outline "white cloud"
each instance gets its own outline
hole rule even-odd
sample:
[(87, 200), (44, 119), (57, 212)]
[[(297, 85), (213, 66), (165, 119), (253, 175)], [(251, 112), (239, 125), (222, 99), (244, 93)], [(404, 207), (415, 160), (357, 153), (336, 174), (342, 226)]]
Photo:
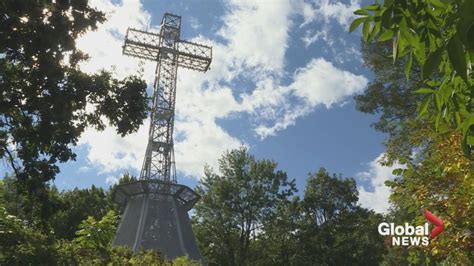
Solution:
[[(230, 87), (219, 86), (211, 80), (205, 79), (208, 73), (197, 73), (180, 69), (178, 84), (176, 104), (177, 108), (176, 110), (177, 116), (175, 124), (176, 135), (181, 137), (175, 141), (175, 153), (177, 170), (189, 176), (198, 177), (202, 175), (204, 164), (208, 163), (215, 168), (217, 161), (225, 150), (239, 147), (242, 143), (216, 124), (216, 119), (226, 117), (231, 113), (241, 109), (239, 105), (235, 100)], [(211, 81), (206, 89), (203, 88), (202, 81)]]
[(188, 133), (183, 141), (176, 142), (175, 147), (175, 153), (177, 169), (189, 176), (199, 177), (202, 175), (204, 164), (207, 163), (216, 168), (217, 162), (224, 151), (238, 147), (244, 144), (232, 137), (215, 123), (200, 123), (198, 119), (197, 120), (189, 121), (177, 123), (176, 128), (177, 133)]
[(344, 4), (338, 1), (322, 0), (314, 0), (309, 2), (303, 1), (301, 3), (301, 8), (304, 19), (302, 26), (304, 26), (314, 21), (323, 21), (327, 24), (331, 20), (336, 20), (342, 27), (348, 28), (351, 22), (355, 17), (354, 11), (360, 8), (359, 0), (351, 0), (350, 4)]
[[(348, 35), (349, 26), (351, 21), (357, 17), (353, 12), (360, 8), (360, 1), (356, 0), (352, 0), (347, 4), (338, 1), (324, 0), (314, 0), (306, 1), (302, 0), (298, 6), (304, 20), (300, 27), (306, 29), (305, 34), (300, 38), (307, 49), (318, 41), (318, 47), (323, 53), (327, 53), (332, 60), (342, 65), (349, 61), (361, 62), (360, 54), (355, 53), (354, 50), (359, 50), (360, 36), (356, 33)], [(351, 40), (348, 42), (345, 40)]]
[(296, 119), (305, 115), (311, 110), (306, 106), (298, 106), (293, 109), (288, 108), (288, 107), (284, 110), (282, 115), (273, 125), (269, 126), (262, 124), (256, 127), (254, 131), (259, 135), (261, 139), (263, 139), (269, 136), (274, 136), (278, 131), (286, 129), (288, 126), (292, 126), (296, 123)]
[(324, 29), (314, 32), (316, 33), (311, 33), (311, 31), (307, 31), (305, 35), (303, 36), (302, 40), (304, 43), (306, 48), (307, 48), (314, 43), (321, 39), (325, 41), (328, 41), (328, 31), (326, 28), (322, 28)]
[(340, 101), (347, 96), (362, 92), (364, 89), (368, 81), (364, 76), (356, 75), (350, 72), (338, 69), (332, 63), (321, 58), (311, 60), (304, 68), (298, 70), (295, 75), (293, 84), (290, 86), (296, 95), (307, 100), (312, 106), (323, 104), (328, 108), (332, 105)]
[(236, 66), (244, 65), (250, 67), (259, 67), (259, 70), (274, 71), (281, 71), (284, 65), (284, 59), (286, 48), (288, 47), (289, 31), (291, 24), (289, 17), (292, 13), (292, 7), (290, 1), (286, 0), (280, 1), (276, 1), (230, 0), (228, 8), (229, 10), (223, 18), (224, 25), (220, 31), (221, 36), (225, 38), (229, 43), (229, 52), (227, 56), (234, 57)]
[(113, 172), (119, 170), (140, 169), (146, 147), (148, 136), (149, 119), (147, 119), (137, 132), (123, 137), (117, 134), (113, 128), (108, 127), (103, 131), (98, 131), (92, 128), (89, 128), (84, 132), (79, 140), (78, 145), (87, 145), (88, 151), (88, 157), (89, 163), (97, 168), (99, 174)]
[[(368, 81), (364, 76), (354, 74), (337, 68), (331, 63), (322, 58), (313, 59), (304, 67), (297, 70), (293, 77), (293, 82), (286, 88), (274, 89), (273, 92), (279, 94), (275, 99), (280, 99), (280, 102), (292, 96), (298, 97), (303, 101), (292, 104), (281, 105), (282, 111), (279, 117), (276, 118), (273, 126), (259, 125), (255, 130), (260, 137), (264, 138), (270, 135), (274, 135), (278, 131), (286, 128), (295, 123), (296, 119), (307, 114), (319, 105), (323, 105), (329, 108), (333, 105), (339, 103), (343, 103), (347, 97), (363, 91)], [(264, 101), (258, 105), (267, 104), (272, 104), (272, 102)], [(259, 92), (257, 89), (254, 93)]]
[(389, 200), (390, 192), (390, 188), (385, 185), (385, 181), (393, 179), (394, 177), (392, 173), (393, 169), (402, 168), (403, 166), (399, 164), (395, 164), (389, 167), (381, 165), (380, 161), (383, 159), (384, 154), (383, 153), (374, 160), (368, 164), (369, 168), (367, 171), (361, 172), (355, 175), (361, 180), (369, 181), (368, 182), (373, 189), (373, 191), (366, 190), (363, 186), (359, 186), (358, 190), (359, 192), (359, 204), (363, 207), (368, 208), (380, 213), (386, 213), (390, 207)]

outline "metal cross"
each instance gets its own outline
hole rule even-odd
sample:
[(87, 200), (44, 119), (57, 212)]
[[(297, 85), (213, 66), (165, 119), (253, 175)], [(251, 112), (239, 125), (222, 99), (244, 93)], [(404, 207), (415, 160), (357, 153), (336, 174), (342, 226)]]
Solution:
[(212, 59), (212, 47), (186, 41), (180, 39), (181, 17), (176, 15), (165, 13), (161, 23), (160, 33), (147, 32), (129, 28), (126, 35), (125, 43), (123, 47), (123, 54), (157, 62), (156, 75), (153, 90), (151, 118), (148, 143), (141, 172), (140, 179), (156, 179), (176, 183), (176, 174), (174, 158), (173, 137), (177, 75), (178, 66), (204, 72), (208, 70)]

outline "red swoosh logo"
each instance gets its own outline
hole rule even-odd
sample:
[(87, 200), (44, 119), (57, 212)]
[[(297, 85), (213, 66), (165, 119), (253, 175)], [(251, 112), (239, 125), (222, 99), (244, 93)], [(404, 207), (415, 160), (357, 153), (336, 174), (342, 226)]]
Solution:
[(431, 232), (430, 238), (432, 239), (434, 238), (442, 232), (444, 231), (444, 223), (443, 221), (428, 210), (426, 208), (425, 213), (425, 218), (435, 226)]

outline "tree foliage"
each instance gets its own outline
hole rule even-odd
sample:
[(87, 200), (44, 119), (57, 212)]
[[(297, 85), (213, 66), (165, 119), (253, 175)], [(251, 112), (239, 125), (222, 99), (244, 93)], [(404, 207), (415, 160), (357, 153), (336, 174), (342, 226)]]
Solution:
[(115, 234), (118, 217), (116, 216), (114, 211), (109, 211), (101, 220), (97, 220), (91, 216), (80, 223), (79, 229), (76, 233), (76, 237), (71, 242), (63, 240), (58, 242), (58, 249), (61, 255), (62, 260), (60, 264), (104, 264), (111, 260), (110, 255), (111, 245)]
[(89, 217), (96, 219), (99, 219), (105, 216), (110, 210), (114, 210), (116, 209), (111, 200), (108, 192), (103, 189), (93, 186), (90, 188), (69, 190), (61, 193), (58, 202), (58, 208), (50, 218), (50, 224), (54, 231), (57, 238), (72, 240), (75, 236), (75, 233), (78, 229), (81, 222)]
[[(417, 119), (416, 111), (423, 107), (426, 114), (424, 118), (440, 114), (437, 104), (422, 105), (427, 95), (423, 93), (413, 93), (414, 91), (435, 93), (428, 90), (419, 90), (432, 80), (441, 79), (447, 82), (455, 82), (463, 77), (443, 77), (446, 73), (435, 67), (437, 73), (430, 76), (422, 73), (426, 67), (422, 64), (414, 64), (408, 69), (409, 55), (401, 56), (393, 62), (393, 44), (386, 42), (380, 33), (375, 33), (368, 43), (363, 44), (362, 50), (365, 63), (374, 71), (375, 77), (369, 84), (368, 89), (364, 94), (356, 97), (357, 108), (363, 112), (380, 113), (381, 117), (374, 125), (377, 130), (388, 133), (385, 163), (390, 164), (396, 161), (406, 165), (404, 169), (397, 169), (393, 173), (397, 176), (394, 181), (387, 182), (392, 191), (391, 198), (393, 208), (387, 217), (397, 224), (408, 222), (412, 224), (422, 224), (426, 221), (421, 210), (428, 209), (445, 221), (446, 230), (426, 247), (390, 247), (388, 252), (384, 257), (384, 264), (391, 265), (441, 263), (467, 265), (472, 264), (472, 229), (472, 203), (474, 199), (473, 183), (474, 179), (472, 175), (474, 171), (473, 161), (464, 156), (458, 147), (465, 145), (466, 135), (460, 130), (449, 130), (435, 119)], [(412, 5), (400, 6), (404, 1), (393, 4), (392, 8), (405, 9), (403, 17), (414, 12)], [(448, 49), (440, 59), (445, 60), (444, 64), (451, 64)], [(383, 8), (382, 15), (388, 12), (393, 15), (397, 12)], [(398, 31), (400, 38), (404, 38), (401, 27)], [(409, 47), (411, 53), (417, 47)], [(438, 15), (442, 10), (435, 8)], [(401, 21), (402, 14), (396, 20)], [(375, 6), (367, 7), (376, 10)], [(358, 21), (366, 21), (366, 17)], [(463, 92), (458, 90), (454, 94)], [(365, 11), (357, 11), (361, 14)], [(373, 40), (378, 38), (379, 42)]]
[(91, 188), (81, 189), (76, 188), (72, 190), (63, 191), (59, 192), (55, 186), (49, 186), (45, 187), (45, 192), (49, 200), (47, 205), (40, 204), (31, 197), (18, 192), (15, 185), (15, 178), (7, 175), (0, 182), (0, 204), (5, 208), (8, 213), (17, 217), (30, 225), (41, 227), (41, 230), (54, 232), (55, 238), (72, 240), (75, 236), (75, 233), (78, 229), (81, 222), (90, 216), (96, 219), (100, 219), (111, 210), (120, 210), (120, 208), (112, 203), (109, 191), (93, 186)]
[[(404, 1), (384, 1), (383, 5), (377, 2), (354, 12), (361, 17), (354, 20), (350, 27), (351, 31), (362, 24), (362, 35), (365, 42), (373, 40), (384, 41), (392, 40), (392, 51), (391, 56), (394, 61), (400, 58), (404, 58), (404, 73), (409, 80), (414, 61), (418, 64), (423, 82), (422, 86), (417, 87), (415, 92), (426, 96), (418, 105), (419, 115), (432, 123), (436, 130), (442, 133), (455, 130), (462, 132), (463, 138), (460, 144), (465, 155), (470, 157), (474, 146), (474, 91), (473, 74), (471, 66), (474, 56), (474, 16), (474, 2), (469, 0), (431, 0), (425, 1), (408, 0)], [(427, 112), (431, 104), (433, 112)]]
[(294, 180), (288, 180), (286, 173), (276, 170), (276, 163), (269, 160), (258, 160), (248, 154), (246, 148), (242, 148), (225, 153), (219, 161), (219, 168), (220, 174), (216, 174), (212, 169), (206, 166), (205, 175), (195, 190), (203, 197), (195, 208), (196, 212), (195, 217), (197, 224), (195, 228), (201, 250), (209, 259), (210, 263), (221, 265), (247, 265), (259, 255), (252, 252), (252, 239), (256, 238), (270, 215), (276, 211), (276, 207), (280, 202), (285, 200), (296, 191)]
[(386, 183), (394, 190), (390, 198), (394, 206), (393, 213), (395, 217), (402, 217), (419, 225), (426, 221), (421, 210), (428, 209), (439, 216), (445, 223), (446, 230), (430, 242), (430, 246), (407, 249), (403, 252), (403, 248), (395, 248), (391, 253), (398, 252), (398, 256), (392, 255), (387, 261), (396, 261), (406, 257), (407, 261), (414, 264), (435, 262), (443, 262), (448, 264), (465, 265), (470, 265), (474, 260), (472, 251), (474, 247), (474, 238), (472, 234), (474, 230), (474, 211), (473, 207), (474, 197), (474, 185), (473, 166), (471, 162), (463, 156), (462, 152), (457, 148), (463, 137), (459, 134), (454, 134), (446, 138), (441, 138), (431, 131), (436, 143), (427, 148), (425, 159), (419, 162), (408, 162), (406, 169), (399, 169), (394, 171), (399, 177)]
[(379, 265), (385, 250), (383, 240), (377, 231), (377, 225), (381, 222), (382, 217), (357, 205), (358, 193), (354, 179), (332, 176), (322, 167), (317, 173), (310, 175), (307, 181), (304, 197), (301, 203), (301, 220), (298, 232), (298, 244), (299, 256), (297, 265)]
[[(207, 167), (205, 171), (206, 175), (199, 183), (197, 190), (203, 197), (196, 207), (193, 219), (195, 233), (204, 258), (212, 265), (346, 265), (377, 264), (386, 250), (376, 230), (382, 216), (357, 206), (358, 196), (354, 179), (331, 175), (323, 169), (309, 175), (303, 199), (293, 195), (296, 191), (294, 180), (289, 179), (284, 171), (276, 170), (277, 164), (270, 160), (258, 160), (243, 148), (224, 153), (220, 161), (220, 174)], [(61, 192), (53, 187), (47, 190), (55, 200), (57, 209), (50, 217), (32, 216), (22, 210), (25, 206), (21, 204), (28, 196), (9, 190), (14, 179), (8, 177), (0, 181), (0, 207), (3, 212), (0, 221), (0, 259), (11, 264), (33, 264), (39, 261), (54, 265), (198, 265), (185, 257), (167, 261), (157, 251), (145, 250), (134, 253), (127, 247), (111, 247), (116, 228), (120, 209), (109, 201), (113, 186), (107, 192), (99, 188), (77, 189)], [(134, 179), (130, 175), (125, 174), (121, 182)]]
[[(169, 266), (199, 265), (185, 257), (179, 257), (172, 261), (165, 260), (158, 251), (144, 250), (135, 253), (128, 247), (112, 247), (112, 241), (115, 235), (118, 217), (112, 209), (97, 219), (91, 216), (85, 218), (76, 228), (75, 236), (72, 240), (56, 237), (54, 226), (51, 231), (45, 231), (40, 227), (8, 212), (4, 205), (4, 201), (0, 201), (0, 265), (7, 265), (122, 265), (146, 265)], [(75, 223), (71, 223), (71, 227), (75, 228)], [(65, 224), (72, 222), (67, 220)], [(3, 194), (6, 191), (0, 190)]]
[(378, 121), (372, 124), (375, 129), (387, 135), (385, 142), (387, 162), (400, 161), (405, 161), (413, 155), (413, 151), (421, 149), (430, 142), (430, 138), (423, 138), (421, 134), (415, 134), (420, 130), (427, 128), (427, 123), (423, 120), (417, 119), (417, 102), (423, 100), (423, 95), (413, 93), (422, 83), (419, 69), (416, 64), (411, 70), (410, 80), (406, 80), (404, 72), (405, 59), (403, 58), (394, 62), (389, 56), (392, 48), (390, 44), (386, 42), (373, 42), (368, 43), (362, 43), (361, 51), (364, 64), (374, 73), (374, 77), (368, 84), (367, 88), (362, 94), (355, 96), (357, 110), (365, 113), (376, 114), (380, 115)]
[(55, 253), (53, 246), (53, 239), (40, 231), (36, 230), (27, 224), (21, 219), (14, 215), (10, 215), (4, 207), (0, 205), (0, 264), (5, 265), (31, 265), (40, 261), (46, 264), (48, 264), (54, 261)]
[(252, 263), (255, 265), (297, 265), (300, 260), (301, 248), (299, 245), (299, 238), (296, 232), (300, 230), (301, 222), (301, 203), (299, 197), (292, 197), (294, 198), (284, 201), (283, 201), (276, 205), (276, 210), (270, 219), (264, 224), (263, 231), (264, 233), (259, 234), (258, 238), (254, 246), (254, 248), (259, 255)]
[(17, 217), (27, 224), (40, 227), (46, 231), (49, 229), (51, 218), (60, 208), (61, 203), (60, 194), (55, 187), (44, 186), (41, 191), (43, 198), (48, 198), (47, 204), (40, 203), (36, 199), (38, 198), (28, 194), (20, 193), (16, 184), (17, 180), (12, 176), (6, 174), (0, 182), (0, 203), (5, 208), (8, 213)]
[(202, 252), (211, 265), (358, 265), (366, 264), (375, 265), (382, 260), (382, 256), (385, 251), (383, 240), (376, 231), (377, 225), (381, 220), (381, 216), (357, 206), (358, 194), (354, 179), (332, 176), (323, 169), (308, 178), (303, 200), (292, 195), (295, 191), (293, 181), (288, 181), (285, 172), (275, 171), (276, 163), (266, 160), (257, 160), (243, 148), (225, 153), (219, 161), (220, 174), (213, 173), (212, 169), (206, 168), (205, 175), (198, 185), (198, 191), (203, 197), (196, 207), (194, 218), (194, 229)]
[(79, 64), (89, 58), (75, 46), (75, 39), (90, 30), (96, 29), (99, 23), (105, 22), (105, 14), (87, 5), (87, 1), (18, 1), (8, 0), (0, 2), (0, 102), (0, 157), (7, 159), (15, 173), (18, 183), (23, 190), (45, 196), (44, 183), (54, 178), (59, 171), (57, 163), (74, 160), (76, 156), (71, 148), (77, 143), (79, 137), (86, 127), (104, 128), (106, 121), (116, 127), (118, 133), (125, 135), (138, 129), (146, 115), (147, 104), (146, 91), (146, 83), (135, 76), (130, 76), (120, 80), (114, 78), (110, 72), (104, 71), (93, 74), (84, 73), (79, 68)]

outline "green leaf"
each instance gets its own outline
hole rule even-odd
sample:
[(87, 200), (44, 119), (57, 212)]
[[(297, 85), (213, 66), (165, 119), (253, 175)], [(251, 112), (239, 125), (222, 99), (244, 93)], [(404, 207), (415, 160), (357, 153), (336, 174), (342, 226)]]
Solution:
[(414, 51), (415, 53), (415, 58), (417, 61), (419, 65), (423, 65), (426, 59), (426, 50), (425, 43), (422, 42), (418, 42), (418, 44)]
[(359, 9), (359, 10), (354, 11), (354, 14), (358, 15), (367, 16), (371, 14), (366, 10), (364, 9)]
[(407, 23), (405, 18), (403, 17), (399, 25), (401, 34), (403, 35), (404, 34), (408, 31), (408, 28)]
[(394, 0), (385, 0), (383, 5), (386, 7), (389, 7), (393, 5)]
[(420, 94), (431, 94), (436, 92), (435, 90), (428, 88), (423, 88), (416, 90), (415, 93)]
[(376, 4), (372, 4), (372, 5), (365, 6), (364, 9), (367, 10), (375, 11), (380, 9), (381, 7), (381, 6)]
[(419, 117), (421, 117), (427, 112), (429, 104), (431, 100), (431, 96), (427, 97), (423, 100), (423, 101), (420, 106)]
[[(398, 39), (398, 50), (397, 54), (398, 58), (404, 57), (404, 56), (410, 52), (411, 52), (411, 48), (407, 41), (407, 39), (402, 37)], [(400, 34), (399, 35), (400, 37)]]
[(465, 120), (462, 125), (463, 134), (466, 135), (467, 135), (472, 125), (473, 127), (474, 123), (474, 114), (470, 114)]
[(380, 42), (386, 41), (392, 39), (394, 35), (394, 32), (391, 30), (387, 30), (383, 32), (380, 36), (378, 40)]
[[(428, 34), (427, 32), (428, 46), (426, 47), (428, 51), (429, 52), (437, 49), (437, 37), (432, 30), (429, 30)], [(426, 38), (425, 39), (426, 41)]]
[(363, 27), (362, 31), (363, 39), (365, 42), (368, 42), (369, 38), (370, 25), (370, 21), (368, 19), (364, 21)]
[(372, 39), (377, 36), (377, 35), (380, 31), (381, 27), (381, 22), (379, 21), (375, 21), (374, 24), (374, 26), (371, 33), (370, 34), (369, 39)]
[(440, 9), (444, 10), (449, 7), (448, 6), (448, 5), (439, 0), (431, 0), (430, 3), (434, 6)]
[(453, 36), (449, 42), (447, 47), (449, 60), (457, 74), (462, 77), (463, 80), (467, 83), (468, 83), (467, 76), (467, 67), (464, 50), (465, 51), (460, 39), (457, 34)]
[(397, 58), (398, 44), (398, 36), (395, 38), (393, 38), (392, 47), (392, 52), (393, 62), (395, 62)]
[(438, 92), (437, 92), (434, 94), (435, 98), (435, 104), (438, 111), (439, 112), (441, 112), (441, 110), (443, 106), (443, 104), (440, 96)]
[(392, 171), (393, 176), (394, 175), (397, 175), (398, 176), (402, 175), (403, 171), (403, 169), (399, 168), (395, 169)]
[(460, 112), (455, 112), (454, 116), (457, 129), (459, 126), (460, 128), (461, 122), (461, 117), (459, 113)]
[(360, 24), (366, 20), (366, 18), (364, 17), (360, 18), (358, 18), (353, 21), (350, 26), (349, 31), (350, 32), (354, 31)]
[(428, 79), (432, 72), (436, 69), (437, 69), (440, 63), (442, 52), (442, 48), (438, 49), (434, 52), (429, 55), (427, 59), (423, 65), (422, 70), (422, 75), (423, 79)]
[(435, 130), (438, 131), (440, 121), (442, 117), (442, 112), (438, 112), (435, 119)]
[(412, 64), (413, 56), (411, 52), (408, 56), (407, 63), (406, 61), (405, 68), (405, 75), (408, 82), (410, 74)]

